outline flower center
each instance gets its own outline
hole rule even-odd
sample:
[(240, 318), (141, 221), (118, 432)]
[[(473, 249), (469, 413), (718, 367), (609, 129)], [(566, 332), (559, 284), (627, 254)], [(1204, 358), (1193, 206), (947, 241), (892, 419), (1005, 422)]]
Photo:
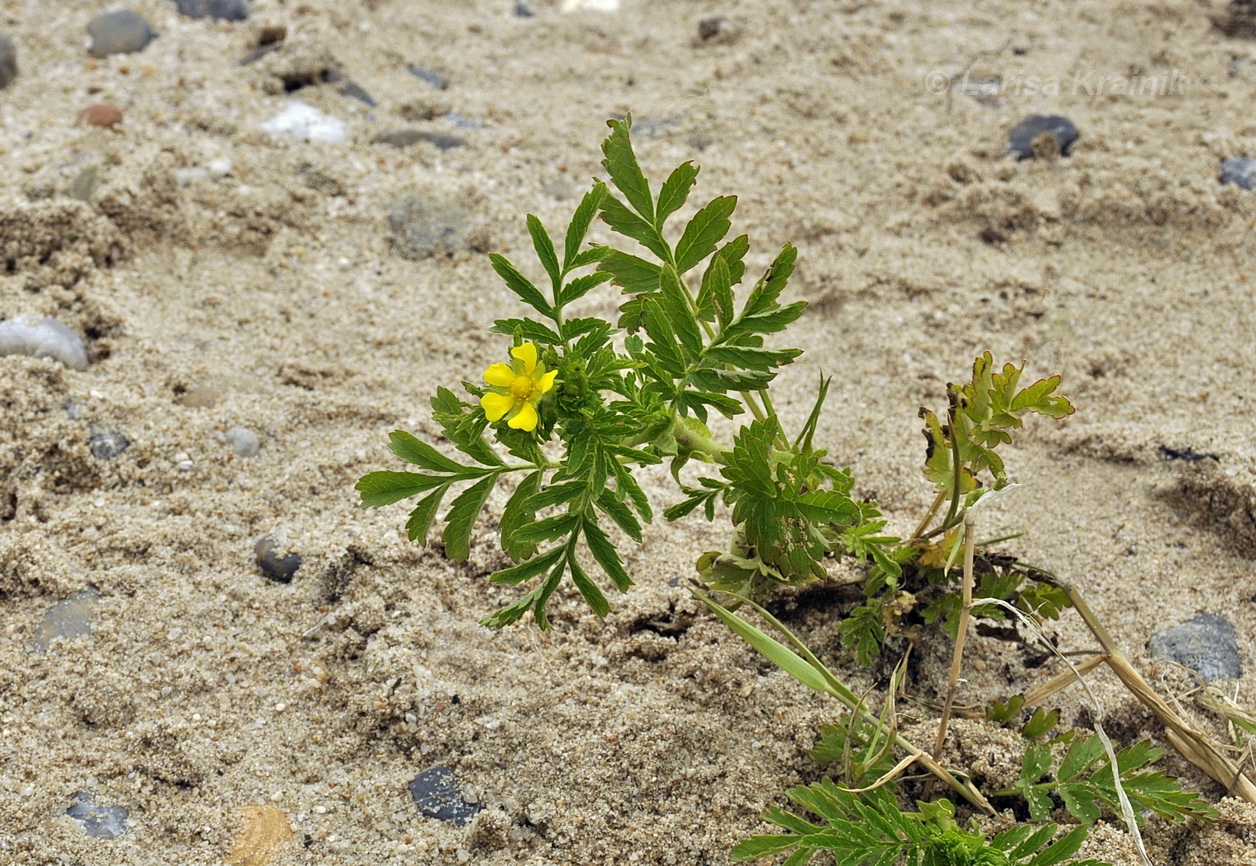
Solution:
[(529, 376), (517, 376), (511, 386), (511, 391), (512, 395), (516, 400), (521, 402), (526, 401), (531, 395), (534, 389), (534, 384)]

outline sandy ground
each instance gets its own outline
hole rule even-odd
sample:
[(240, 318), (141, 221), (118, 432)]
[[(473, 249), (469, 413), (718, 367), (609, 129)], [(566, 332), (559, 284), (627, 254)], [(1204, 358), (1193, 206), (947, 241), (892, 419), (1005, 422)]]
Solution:
[[(0, 0), (0, 29), (17, 43), (20, 77), (0, 95), (0, 316), (54, 316), (85, 336), (91, 363), (82, 373), (43, 358), (0, 358), (0, 864), (219, 864), (231, 853), (247, 805), (273, 805), (295, 834), (271, 863), (719, 864), (789, 787), (823, 774), (804, 753), (836, 711), (760, 659), (697, 607), (684, 588), (695, 558), (725, 535), (695, 519), (655, 527), (627, 560), (638, 587), (600, 622), (566, 588), (553, 605), (554, 632), (481, 629), (478, 618), (515, 597), (484, 578), (505, 561), (493, 544), (499, 492), (464, 567), (404, 539), (402, 507), (362, 512), (351, 486), (364, 472), (397, 466), (384, 444), (396, 427), (432, 436), (426, 397), (498, 361), (504, 345), (485, 331), (495, 316), (517, 313), (483, 253), (495, 249), (531, 267), (524, 213), (560, 228), (596, 173), (605, 118), (634, 113), (639, 158), (655, 177), (687, 158), (703, 165), (697, 198), (735, 192), (756, 270), (787, 240), (801, 249), (793, 291), (813, 304), (795, 332), (805, 355), (772, 393), (790, 421), (806, 413), (817, 368), (836, 376), (820, 436), (905, 534), (928, 505), (916, 409), (934, 406), (981, 350), (1028, 362), (1031, 375), (1061, 371), (1079, 412), (1062, 424), (1030, 423), (1009, 464), (1018, 483), (990, 527), (1025, 531), (1014, 549), (1079, 584), (1117, 639), (1167, 695), (1185, 691), (1188, 679), (1145, 653), (1151, 632), (1208, 610), (1234, 621), (1248, 674), (1226, 687), (1252, 696), (1256, 521), (1252, 256), (1256, 195), (1217, 183), (1222, 158), (1256, 154), (1256, 46), (1215, 30), (1218, 2), (936, 3), (624, 1), (619, 11), (574, 11), (540, 0), (521, 18), (508, 0), (257, 0), (245, 23), (182, 20), (167, 0), (134, 2), (160, 34), (142, 53), (93, 60), (84, 48), (85, 24), (105, 3)], [(1153, 863), (1256, 863), (1256, 810), (1227, 800), (1216, 827), (1147, 829)], [(1010, 695), (1043, 681), (1014, 646), (975, 638), (963, 701)], [(1066, 113), (1082, 132), (1069, 158), (1018, 162), (1002, 156), (1008, 129), (1028, 113)], [(1125, 743), (1163, 730), (1120, 686), (1099, 677), (1093, 711), (1071, 692), (1059, 699), (1067, 723), (1098, 717)], [(467, 827), (421, 817), (406, 788), (417, 772), (448, 766), (483, 812)], [(459, 227), (433, 257), (409, 258), (395, 240), (388, 214), (413, 199)], [(303, 142), (260, 129), (293, 96), (349, 124), (344, 144)], [(860, 690), (873, 680), (840, 658), (834, 611), (799, 599), (783, 615)], [(1016, 769), (994, 757), (1002, 732), (968, 723), (947, 756), (996, 782)], [(65, 812), (81, 791), (130, 811), (126, 832), (114, 841), (91, 838)], [(46, 642), (39, 629), (51, 605), (93, 587), (89, 636)], [(264, 579), (253, 556), (259, 536), (279, 537), (304, 559), (291, 584)], [(946, 645), (924, 647), (912, 693), (933, 699), (944, 683)], [(463, 146), (372, 144), (379, 133), (406, 128), (462, 137)], [(1088, 853), (1134, 864), (1133, 849), (1115, 827), (1099, 827)], [(74, 123), (81, 109), (103, 101), (122, 109), (124, 123), (108, 131)], [(1163, 766), (1215, 802), (1225, 793), (1171, 754)], [(241, 425), (260, 436), (259, 455), (238, 458), (222, 434)], [(130, 447), (104, 461), (88, 445), (98, 433), (121, 432)], [(1090, 646), (1082, 627), (1068, 618), (1057, 630), (1064, 646)], [(448, 79), (441, 90), (407, 72), (408, 63)], [(1168, 461), (1160, 446), (1220, 458)], [(374, 97), (375, 108), (342, 92), (348, 79)], [(267, 40), (280, 46), (246, 66), (239, 63)], [(662, 472), (649, 479), (661, 505), (669, 498)], [(586, 309), (609, 314), (615, 301), (603, 295)], [(725, 19), (705, 41), (700, 20)]]

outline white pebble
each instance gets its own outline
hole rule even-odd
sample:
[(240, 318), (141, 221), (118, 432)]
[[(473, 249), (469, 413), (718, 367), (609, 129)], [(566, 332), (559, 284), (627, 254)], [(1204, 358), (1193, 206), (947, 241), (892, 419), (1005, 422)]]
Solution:
[(619, 10), (620, 6), (620, 0), (564, 0), (562, 8), (562, 12), (593, 11), (597, 11), (614, 12)]
[(346, 137), (346, 122), (330, 116), (309, 105), (297, 100), (289, 100), (283, 110), (262, 125), (263, 129), (273, 134), (284, 134), (293, 136), (304, 141), (320, 142), (338, 144), (344, 142)]
[(260, 443), (257, 435), (250, 429), (243, 427), (234, 427), (225, 432), (225, 439), (231, 446), (236, 455), (245, 458), (256, 456), (260, 449)]
[(18, 316), (0, 323), (0, 356), (15, 354), (54, 359), (73, 369), (82, 370), (86, 368), (88, 360), (82, 340), (72, 329), (54, 319), (48, 318), (38, 321), (31, 317)]
[(220, 157), (210, 161), (207, 166), (208, 171), (211, 176), (215, 178), (222, 178), (230, 175), (232, 168), (232, 161), (228, 158), (224, 157)]

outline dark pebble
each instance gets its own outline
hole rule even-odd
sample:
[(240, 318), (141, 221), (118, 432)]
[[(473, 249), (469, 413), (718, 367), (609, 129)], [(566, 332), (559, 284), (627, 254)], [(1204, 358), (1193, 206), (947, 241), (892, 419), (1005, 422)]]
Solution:
[(408, 63), (406, 69), (414, 76), (424, 81), (437, 89), (442, 90), (446, 89), (448, 85), (447, 79), (436, 73)]
[(11, 38), (4, 34), (0, 34), (0, 89), (6, 88), (18, 75), (16, 48)]
[(438, 254), (450, 255), (465, 244), (467, 231), (467, 213), (464, 207), (414, 195), (400, 198), (389, 214), (389, 222), (397, 252), (405, 258), (422, 259)]
[(125, 832), (128, 810), (121, 806), (104, 806), (95, 804), (91, 795), (86, 793), (79, 793), (76, 797), (77, 802), (66, 810), (66, 814), (82, 824), (84, 831), (91, 837), (102, 839), (116, 839)]
[(1256, 184), (1256, 159), (1242, 157), (1223, 160), (1220, 180), (1223, 185), (1230, 184), (1236, 185), (1245, 190), (1251, 190)]
[(95, 433), (90, 439), (89, 448), (94, 457), (101, 460), (111, 460), (123, 453), (131, 443), (122, 433), (115, 431)]
[(352, 81), (345, 81), (340, 90), (341, 94), (357, 100), (364, 103), (369, 107), (374, 107), (378, 104), (363, 88)]
[(1234, 625), (1224, 617), (1216, 614), (1202, 613), (1182, 624), (1154, 634), (1149, 641), (1149, 649), (1153, 656), (1172, 660), (1194, 670), (1204, 682), (1241, 677), (1241, 665)]
[(434, 145), (439, 149), (444, 150), (467, 145), (467, 141), (456, 135), (411, 129), (401, 129), (385, 132), (373, 139), (373, 143), (386, 144), (399, 148), (408, 147), (420, 141), (425, 141)]
[(196, 19), (208, 17), (221, 20), (236, 21), (242, 21), (247, 19), (249, 14), (249, 6), (247, 0), (175, 0), (177, 11), (184, 16)]
[(523, 2), (516, 2), (514, 10), (516, 17), (525, 18), (533, 17), (536, 14)]
[[(255, 543), (255, 554), (258, 567), (266, 578), (281, 583), (289, 583), (300, 566), (302, 561), (300, 556), (293, 552), (287, 552), (280, 548), (273, 539), (264, 536)], [(281, 557), (280, 553), (287, 553)]]
[(100, 58), (115, 54), (138, 52), (151, 42), (155, 35), (146, 19), (134, 11), (128, 10), (119, 10), (98, 15), (87, 24), (87, 32), (91, 39), (91, 46), (88, 51), (93, 57)]
[[(1047, 155), (1051, 152), (1064, 156), (1069, 155), (1069, 151), (1080, 135), (1077, 127), (1065, 117), (1056, 115), (1033, 115), (1022, 120), (1008, 135), (1007, 153), (1016, 155), (1019, 161)], [(1048, 138), (1045, 142), (1041, 137), (1045, 135), (1055, 140), (1053, 146)], [(1044, 144), (1049, 146), (1045, 149), (1049, 152), (1044, 153)]]
[(447, 768), (435, 766), (418, 774), (409, 786), (409, 790), (421, 813), (425, 816), (451, 822), (460, 826), (469, 823), (483, 807), (479, 804), (468, 803), (463, 799), (454, 772)]

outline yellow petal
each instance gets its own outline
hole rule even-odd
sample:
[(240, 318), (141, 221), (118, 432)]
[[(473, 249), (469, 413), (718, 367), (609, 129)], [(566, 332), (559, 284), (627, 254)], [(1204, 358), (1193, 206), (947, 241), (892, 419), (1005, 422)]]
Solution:
[(496, 422), (506, 415), (514, 405), (514, 401), (511, 396), (494, 393), (486, 393), (481, 397), (480, 404), (484, 410), (490, 422)]
[(536, 392), (542, 394), (547, 392), (552, 389), (558, 371), (554, 370), (546, 373), (540, 377), (536, 384)]
[(511, 355), (524, 363), (524, 374), (531, 376), (537, 366), (538, 354), (535, 344), (531, 343), (524, 343), (519, 346), (511, 349)]
[(512, 385), (516, 377), (513, 371), (509, 365), (504, 363), (497, 363), (490, 366), (483, 375), (484, 380), (491, 385), (508, 388)]
[(518, 413), (508, 421), (508, 426), (512, 428), (527, 431), (531, 431), (535, 429), (539, 420), (537, 412), (531, 403), (525, 402), (519, 409)]

